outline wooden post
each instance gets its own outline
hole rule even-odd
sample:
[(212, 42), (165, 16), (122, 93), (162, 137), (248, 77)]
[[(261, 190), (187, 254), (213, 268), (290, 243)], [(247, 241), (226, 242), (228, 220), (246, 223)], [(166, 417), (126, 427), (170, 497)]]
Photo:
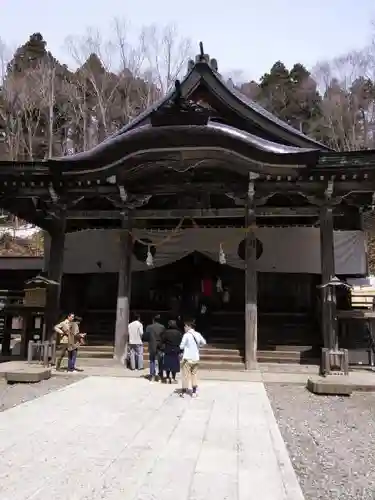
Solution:
[(62, 214), (58, 224), (53, 232), (50, 233), (50, 240), (49, 257), (47, 271), (48, 278), (59, 283), (56, 285), (52, 285), (48, 286), (46, 296), (45, 319), (44, 339), (50, 340), (54, 335), (54, 326), (59, 319), (60, 309), (60, 303), (61, 285), (63, 273), (64, 251), (65, 241), (66, 215)]
[(256, 219), (254, 201), (254, 183), (250, 178), (245, 220), (247, 229), (246, 238), (245, 276), (245, 365), (247, 370), (253, 370), (257, 368), (257, 282), (256, 259), (256, 236), (255, 232), (256, 226)]
[(120, 235), (120, 258), (118, 280), (118, 290), (116, 314), (114, 359), (118, 362), (123, 364), (125, 360), (128, 337), (128, 329), (130, 310), (131, 265), (132, 251), (131, 218), (129, 212), (122, 214), (121, 230)]
[[(366, 269), (366, 276), (370, 275), (369, 263), (368, 244), (366, 236), (365, 237), (365, 249)], [(363, 232), (365, 232), (365, 224), (363, 210), (361, 207), (359, 210), (359, 229)]]
[[(322, 286), (327, 283), (335, 276), (334, 247), (333, 208), (329, 206), (322, 206), (320, 212), (320, 236)], [(321, 289), (322, 317), (322, 328), (324, 347), (331, 349), (337, 348), (338, 337), (337, 332), (336, 305), (336, 292), (334, 286), (327, 286)]]

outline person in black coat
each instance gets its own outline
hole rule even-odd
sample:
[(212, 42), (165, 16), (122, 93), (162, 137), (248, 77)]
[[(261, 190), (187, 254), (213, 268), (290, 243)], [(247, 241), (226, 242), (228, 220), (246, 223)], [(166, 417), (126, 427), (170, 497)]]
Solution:
[(180, 372), (180, 345), (182, 337), (182, 332), (178, 329), (177, 324), (175, 320), (170, 320), (168, 323), (168, 328), (162, 333), (161, 337), (162, 343), (162, 347), (164, 354), (163, 363), (163, 367), (166, 373), (166, 379), (167, 383), (171, 384), (173, 379), (174, 384), (176, 381), (176, 374)]
[(163, 352), (161, 346), (161, 336), (165, 329), (164, 325), (161, 324), (160, 319), (160, 315), (156, 315), (153, 319), (152, 324), (148, 325), (143, 336), (143, 341), (148, 343), (149, 356), (150, 368), (150, 380), (156, 380), (156, 362), (158, 365), (158, 375), (161, 380), (163, 377)]

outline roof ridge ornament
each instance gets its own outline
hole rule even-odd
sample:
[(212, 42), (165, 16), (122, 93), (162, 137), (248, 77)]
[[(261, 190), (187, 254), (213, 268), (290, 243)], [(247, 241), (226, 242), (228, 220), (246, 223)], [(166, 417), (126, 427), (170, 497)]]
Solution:
[(151, 125), (154, 127), (180, 125), (207, 125), (210, 114), (210, 110), (194, 102), (183, 97), (180, 80), (175, 80), (175, 90), (169, 100), (153, 112), (150, 117)]
[(200, 52), (195, 56), (195, 60), (191, 59), (188, 62), (188, 73), (194, 69), (195, 65), (200, 63), (207, 64), (214, 72), (218, 72), (218, 63), (217, 59), (213, 58), (211, 59), (209, 55), (204, 52), (204, 49), (203, 42), (199, 42), (199, 46)]
[(204, 52), (203, 42), (201, 40), (199, 43), (200, 54), (198, 54), (197, 59), (198, 57), (200, 62), (204, 62), (205, 60), (205, 56), (206, 56)]

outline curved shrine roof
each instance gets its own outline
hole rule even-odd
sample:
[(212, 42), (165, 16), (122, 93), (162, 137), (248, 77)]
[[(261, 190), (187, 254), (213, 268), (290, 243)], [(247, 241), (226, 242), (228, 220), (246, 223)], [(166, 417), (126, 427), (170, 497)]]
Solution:
[[(182, 97), (189, 99), (200, 86), (217, 99), (226, 107), (243, 119), (243, 129), (249, 131), (255, 127), (266, 134), (271, 140), (294, 146), (315, 148), (325, 151), (330, 151), (328, 147), (309, 137), (274, 115), (260, 105), (243, 94), (233, 85), (227, 84), (218, 72), (213, 69), (207, 56), (202, 56), (202, 60), (198, 60), (192, 67), (180, 84)], [(148, 122), (151, 114), (161, 108), (175, 96), (177, 90), (173, 89), (164, 97), (128, 124), (115, 133), (113, 137), (124, 134), (136, 127)], [(108, 137), (107, 141), (112, 139)]]
[(199, 166), (210, 167), (218, 166), (225, 169), (233, 169), (246, 176), (252, 171), (272, 170), (277, 174), (290, 174), (299, 169), (314, 165), (318, 161), (319, 151), (315, 149), (293, 147), (275, 143), (241, 130), (219, 123), (209, 122), (205, 125), (169, 125), (154, 127), (150, 124), (140, 125), (101, 144), (89, 151), (56, 160), (55, 165), (61, 167), (61, 173), (64, 177), (86, 175), (92, 174), (96, 176), (101, 172), (106, 176), (113, 174), (117, 167), (126, 164), (121, 176), (126, 180), (136, 169), (138, 173), (151, 162), (164, 168), (173, 167), (174, 163), (179, 163), (181, 168), (189, 169), (192, 163), (194, 168)]
[[(127, 125), (97, 146), (88, 151), (52, 160), (49, 164), (58, 165), (61, 175), (86, 175), (107, 172), (120, 165), (124, 166), (122, 177), (126, 178), (129, 170), (140, 168), (147, 162), (158, 162), (165, 167), (168, 162), (176, 162), (182, 153), (186, 159), (194, 160), (207, 166), (215, 161), (220, 168), (235, 169), (242, 174), (266, 170), (269, 174), (285, 172), (292, 173), (303, 167), (313, 166), (318, 160), (320, 151), (328, 149), (277, 118), (224, 82), (207, 55), (197, 56), (196, 63), (190, 63), (190, 70), (182, 82), (176, 81), (176, 86), (166, 96)], [(202, 102), (202, 91), (210, 103)]]

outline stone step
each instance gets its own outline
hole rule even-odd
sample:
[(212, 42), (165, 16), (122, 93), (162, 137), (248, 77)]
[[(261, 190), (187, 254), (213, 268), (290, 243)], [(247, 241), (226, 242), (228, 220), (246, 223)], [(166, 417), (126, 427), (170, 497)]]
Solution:
[[(227, 353), (211, 353), (201, 352), (200, 357), (202, 361), (215, 361), (237, 363), (237, 362), (242, 363), (243, 361), (243, 356), (239, 352), (237, 353), (225, 352)], [(80, 358), (85, 359), (83, 358), (106, 359), (113, 359), (113, 351), (89, 351), (87, 350), (83, 351), (81, 350), (79, 354)], [(145, 362), (148, 358), (148, 355), (145, 351), (144, 356)]]
[[(242, 350), (237, 347), (231, 348), (233, 347), (223, 346), (217, 346), (210, 344), (201, 348), (200, 351), (201, 353), (217, 355), (229, 354), (230, 355), (240, 355), (242, 351)], [(148, 346), (144, 344), (144, 352), (148, 354)]]
[(319, 360), (318, 356), (314, 356), (314, 353), (309, 355), (305, 355), (301, 352), (277, 351), (270, 351), (258, 350), (257, 355), (258, 362), (263, 363), (274, 363), (297, 364), (314, 364), (320, 361)]
[[(244, 347), (233, 343), (219, 343), (215, 344), (210, 342), (207, 346), (201, 348), (201, 352), (207, 354), (213, 354), (222, 355), (226, 354), (231, 355), (241, 355), (244, 351)], [(259, 348), (260, 351), (275, 353), (292, 352), (297, 353), (318, 352), (320, 347), (311, 345), (271, 345), (262, 347)], [(80, 348), (80, 353), (113, 353), (113, 344), (90, 345), (85, 345)], [(148, 353), (148, 345), (144, 344), (144, 352)]]
[[(245, 369), (244, 363), (240, 362), (236, 362), (205, 360), (200, 361), (200, 369), (209, 370), (231, 370), (240, 371)], [(96, 366), (110, 367), (119, 366), (110, 358), (85, 358), (80, 356), (78, 357), (77, 366), (80, 367), (85, 368), (85, 366)], [(144, 362), (144, 368), (148, 370), (149, 364), (147, 359)]]
[[(319, 365), (319, 359), (313, 357), (311, 358), (301, 359), (294, 357), (277, 358), (268, 356), (263, 353), (258, 353), (258, 362), (264, 364), (272, 366), (283, 365)], [(245, 366), (243, 362), (237, 361), (236, 362), (225, 360), (226, 361), (220, 360), (205, 359), (200, 362), (200, 369), (225, 370), (244, 370)], [(86, 357), (86, 358), (79, 356), (78, 361), (78, 366), (116, 366), (116, 364), (112, 358), (90, 358)], [(148, 369), (149, 363), (146, 358), (144, 361), (144, 367)]]
[[(302, 338), (310, 338), (315, 341), (320, 338), (320, 332), (315, 330), (307, 331), (293, 331), (285, 332), (281, 329), (277, 330), (273, 329), (267, 332), (259, 328), (258, 333), (258, 338), (265, 338), (271, 343), (274, 339), (281, 340), (281, 342), (274, 342), (276, 343), (284, 344), (283, 340), (287, 341), (295, 339), (298, 341), (297, 344), (290, 343), (290, 345), (297, 345)], [(221, 341), (227, 340), (231, 341), (239, 339), (244, 339), (245, 335), (244, 329), (238, 329), (232, 330), (228, 328), (217, 329), (212, 327), (205, 335), (208, 340), (212, 340), (217, 339)], [(105, 332), (97, 333), (87, 335), (87, 340), (89, 344), (110, 344), (114, 342), (114, 335), (112, 331), (110, 335)]]
[(315, 351), (319, 352), (319, 348), (317, 346), (309, 345), (283, 345), (277, 344), (275, 345), (271, 344), (263, 347), (259, 345), (259, 349), (263, 351), (276, 352), (284, 351), (295, 352), (307, 352), (311, 351), (315, 352)]
[[(201, 348), (201, 353), (212, 354), (229, 354), (233, 355), (237, 354), (241, 354), (241, 349), (234, 347), (229, 347), (225, 345), (218, 345), (218, 346), (210, 344), (206, 346)], [(98, 345), (94, 345), (88, 344), (90, 345), (85, 345), (80, 347), (80, 353), (93, 352), (106, 352), (113, 353), (114, 348), (113, 344)], [(144, 346), (144, 352), (147, 353), (148, 351), (148, 346), (146, 343)]]
[(282, 351), (264, 350), (260, 349), (256, 352), (258, 356), (274, 358), (272, 357), (283, 358), (299, 359), (301, 356), (301, 352), (297, 351)]
[[(258, 361), (264, 363), (282, 363), (299, 364), (316, 363), (319, 359), (319, 354), (316, 350), (312, 350), (310, 346), (304, 346), (304, 349), (296, 345), (297, 349), (284, 349), (284, 345), (280, 350), (276, 345), (273, 349), (259, 349), (257, 353)], [(201, 362), (213, 363), (229, 365), (237, 364), (242, 365), (244, 360), (243, 351), (236, 349), (228, 349), (222, 348), (217, 349), (210, 347), (201, 349)], [(87, 346), (80, 349), (79, 356), (81, 360), (105, 360), (110, 361), (113, 357), (113, 347), (99, 349), (93, 349)], [(148, 362), (148, 352), (146, 348), (143, 355), (146, 363)]]
[(90, 351), (95, 352), (109, 352), (113, 353), (114, 347), (113, 343), (91, 344), (91, 343), (80, 347), (80, 352), (86, 352)]

